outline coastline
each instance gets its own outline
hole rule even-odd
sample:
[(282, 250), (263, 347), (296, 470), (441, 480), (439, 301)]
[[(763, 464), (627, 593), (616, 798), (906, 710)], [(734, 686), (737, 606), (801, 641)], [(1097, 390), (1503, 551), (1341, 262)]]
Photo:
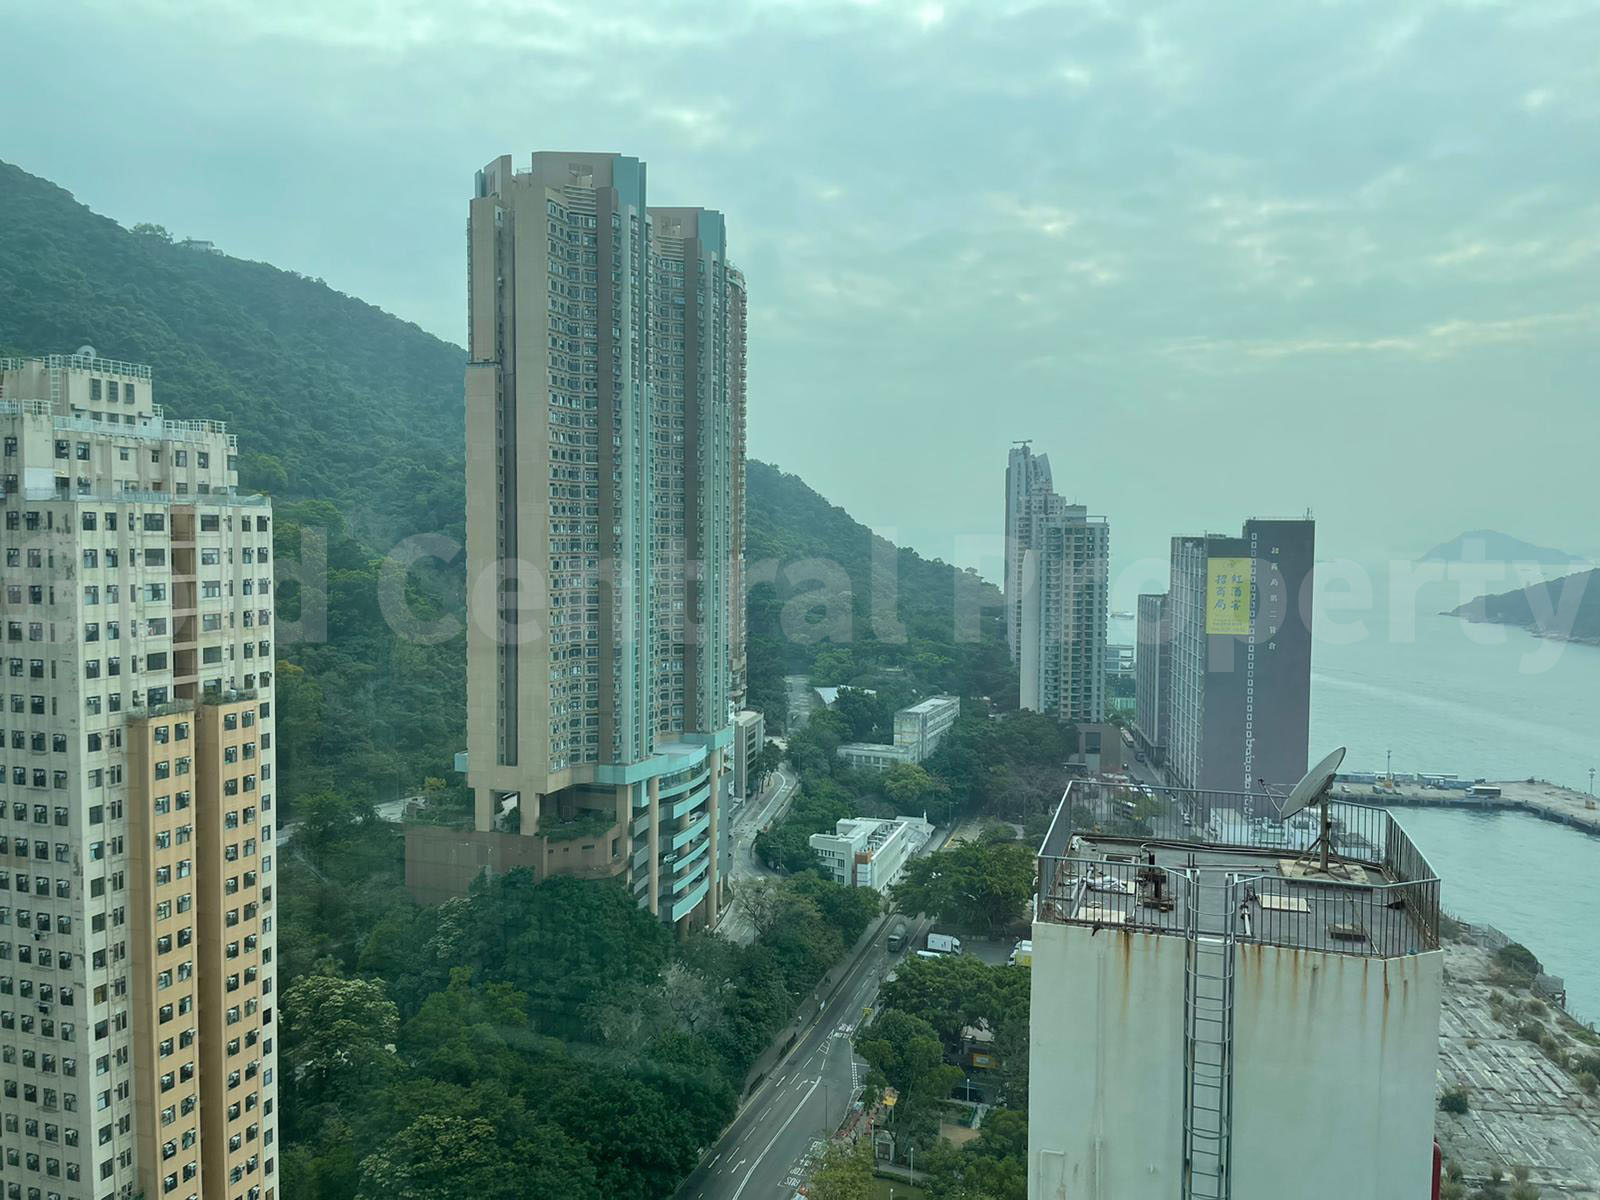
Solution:
[(1509, 969), (1497, 953), (1511, 940), (1492, 925), (1454, 922), (1442, 946), (1445, 956), (1437, 1077), (1438, 1097), (1458, 1096), (1462, 1109), (1439, 1107), (1434, 1132), (1445, 1155), (1471, 1185), (1482, 1185), (1521, 1166), (1548, 1195), (1587, 1195), (1600, 1173), (1600, 1106), (1584, 1077), (1600, 1039), (1593, 1026), (1567, 1011), (1564, 996), (1553, 993), (1561, 982), (1542, 972), (1533, 977)]
[(1573, 644), (1600, 647), (1600, 635), (1591, 635), (1564, 633), (1558, 630), (1546, 629), (1534, 622), (1521, 622), (1501, 620), (1457, 609), (1440, 611), (1439, 615), (1453, 617), (1475, 624), (1493, 624), (1521, 630), (1533, 637)]

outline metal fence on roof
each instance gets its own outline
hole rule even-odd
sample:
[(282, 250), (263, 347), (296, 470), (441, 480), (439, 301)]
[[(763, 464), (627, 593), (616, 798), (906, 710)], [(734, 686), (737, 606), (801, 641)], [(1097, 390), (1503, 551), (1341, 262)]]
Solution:
[[(1263, 793), (1228, 792), (1074, 780), (1064, 794), (1038, 856), (1036, 916), (1038, 920), (1163, 932), (1181, 932), (1184, 907), (1202, 877), (1213, 887), (1220, 871), (1230, 876), (1236, 902), (1228, 931), (1243, 940), (1389, 958), (1438, 947), (1439, 881), (1420, 852), (1386, 810), (1344, 802), (1329, 804), (1333, 851), (1340, 860), (1364, 868), (1359, 879), (1328, 879), (1281, 872), (1280, 863), (1306, 854), (1317, 837), (1321, 813), (1314, 807), (1284, 822), (1277, 819), (1277, 800)], [(1259, 871), (1248, 862), (1180, 869), (1149, 863), (1138, 848), (1237, 851), (1262, 857)], [(1128, 843), (1127, 861), (1092, 855), (1077, 838)]]

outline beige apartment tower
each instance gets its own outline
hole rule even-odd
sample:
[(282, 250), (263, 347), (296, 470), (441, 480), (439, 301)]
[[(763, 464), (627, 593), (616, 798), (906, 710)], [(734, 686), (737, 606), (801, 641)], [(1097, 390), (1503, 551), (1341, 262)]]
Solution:
[(0, 1108), (4, 1195), (62, 1200), (273, 1200), (277, 1196), (272, 839), (272, 510), (263, 497), (238, 495), (234, 439), (217, 421), (168, 421), (154, 401), (149, 367), (99, 358), (86, 349), (40, 359), (0, 359), (0, 650), (5, 672), (0, 731)]
[(468, 781), (475, 794), (475, 831), (419, 830), (408, 832), (408, 883), (423, 900), (461, 892), (482, 872), (528, 866), (540, 878), (556, 873), (623, 880), (640, 905), (670, 923), (705, 922), (720, 910), (727, 841), (721, 814), (732, 764), (735, 641), (741, 628), (736, 563), (742, 541), (743, 286), (728, 265), (723, 217), (710, 209), (648, 207), (645, 164), (614, 153), (539, 152), (521, 169), (502, 156), (479, 172), (468, 208), (469, 363), (466, 372), (468, 574), (472, 599), (468, 636)]

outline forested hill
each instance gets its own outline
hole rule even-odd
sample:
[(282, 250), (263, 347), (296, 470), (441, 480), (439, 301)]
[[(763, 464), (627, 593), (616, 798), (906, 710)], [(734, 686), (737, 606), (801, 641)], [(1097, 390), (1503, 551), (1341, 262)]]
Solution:
[[(1014, 705), (1016, 684), (1004, 647), (1003, 600), (998, 589), (969, 572), (891, 544), (810, 488), (800, 477), (754, 459), (748, 463), (746, 560), (749, 603), (749, 663), (751, 703), (772, 715), (782, 709), (783, 673), (815, 673), (817, 683), (851, 683), (886, 667), (904, 671), (917, 689), (990, 696), (1003, 706)], [(874, 618), (874, 610), (893, 614), (893, 622)]]
[(1573, 574), (1513, 591), (1479, 598), (1457, 608), (1452, 613), (1468, 620), (1519, 626), (1546, 637), (1600, 645), (1600, 569)]
[[(263, 264), (175, 244), (155, 226), (130, 231), (82, 206), (66, 190), (0, 162), (0, 353), (45, 354), (91, 345), (104, 357), (147, 363), (153, 368), (155, 398), (171, 416), (224, 419), (239, 437), (242, 486), (271, 493), (277, 504), (279, 628), (300, 609), (291, 567), (306, 528), (328, 536), (327, 639), (278, 643), (278, 794), (292, 809), (301, 797), (326, 790), (369, 801), (417, 789), (428, 775), (447, 777), (451, 754), (464, 744), (464, 657), (461, 640), (423, 647), (393, 637), (377, 606), (379, 563), (400, 538), (426, 531), (464, 540), (463, 350), (320, 282)], [(460, 591), (460, 560), (444, 573), (415, 577), (450, 604)]]
[(172, 416), (223, 419), (240, 438), (242, 484), (288, 499), (312, 498), (335, 502), (351, 529), (383, 548), (407, 533), (431, 529), (459, 535), (462, 517), (464, 351), (379, 309), (293, 272), (171, 243), (158, 228), (136, 234), (92, 212), (60, 187), (0, 162), (0, 350), (23, 354), (67, 352), (88, 343), (102, 355), (152, 365), (156, 398)]

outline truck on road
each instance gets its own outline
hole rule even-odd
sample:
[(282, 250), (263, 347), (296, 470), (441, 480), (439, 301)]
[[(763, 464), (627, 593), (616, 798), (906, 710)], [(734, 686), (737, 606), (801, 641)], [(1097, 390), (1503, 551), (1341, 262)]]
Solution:
[(898, 952), (905, 948), (906, 940), (906, 923), (902, 920), (897, 920), (887, 938), (887, 949), (891, 952)]
[(942, 954), (960, 954), (962, 950), (960, 939), (951, 935), (929, 932), (927, 939), (927, 949), (932, 952)]

